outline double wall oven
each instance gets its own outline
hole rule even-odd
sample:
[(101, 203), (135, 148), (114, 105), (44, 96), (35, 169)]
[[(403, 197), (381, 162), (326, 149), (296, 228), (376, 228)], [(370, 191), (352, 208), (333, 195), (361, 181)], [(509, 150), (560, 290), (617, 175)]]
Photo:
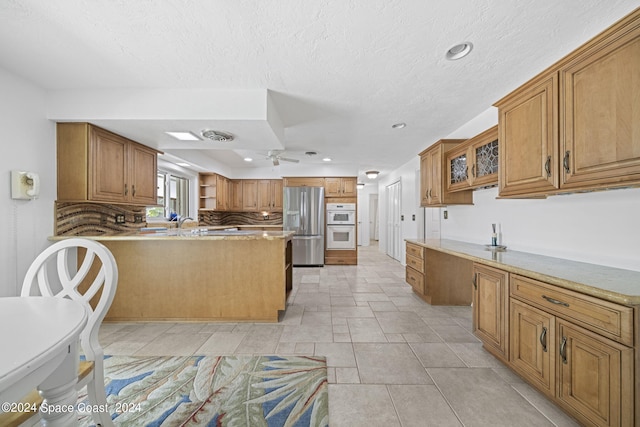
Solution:
[(327, 215), (326, 249), (331, 250), (347, 250), (356, 248), (356, 203), (329, 203), (326, 205)]

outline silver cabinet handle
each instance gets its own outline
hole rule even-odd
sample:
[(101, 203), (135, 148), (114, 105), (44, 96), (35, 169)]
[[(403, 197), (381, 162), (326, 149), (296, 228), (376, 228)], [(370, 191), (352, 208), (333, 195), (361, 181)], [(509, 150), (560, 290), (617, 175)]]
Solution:
[(546, 340), (547, 328), (545, 327), (544, 326), (540, 335), (539, 340), (542, 346), (544, 352), (547, 352), (547, 345)]
[(570, 173), (571, 172), (569, 164), (569, 161), (570, 151), (566, 151), (563, 160), (563, 165), (566, 173)]
[(567, 338), (563, 336), (562, 338), (562, 342), (560, 348), (560, 355), (562, 359), (563, 364), (567, 364), (566, 347), (567, 342)]
[(477, 273), (473, 275), (472, 284), (473, 282), (474, 289), (478, 290), (477, 289)]
[(552, 298), (544, 295), (542, 295), (542, 298), (554, 304), (563, 306), (567, 307), (571, 306), (569, 304)]
[(545, 170), (547, 174), (547, 177), (551, 177), (550, 162), (551, 164), (551, 156), (549, 156), (548, 155), (547, 160), (545, 163)]

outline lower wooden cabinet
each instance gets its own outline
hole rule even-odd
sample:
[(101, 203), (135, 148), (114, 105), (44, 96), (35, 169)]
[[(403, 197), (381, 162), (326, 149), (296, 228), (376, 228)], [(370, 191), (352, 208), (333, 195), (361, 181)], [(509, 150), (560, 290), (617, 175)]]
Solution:
[(557, 377), (558, 381), (557, 396), (559, 403), (586, 425), (607, 426), (629, 426), (633, 424), (634, 415), (633, 404), (633, 349), (602, 337), (562, 319), (557, 319), (557, 341), (558, 350)]
[(325, 265), (357, 265), (357, 248), (352, 250), (325, 250)]
[(512, 298), (510, 302), (510, 363), (512, 368), (536, 386), (539, 390), (552, 397), (555, 395), (555, 358), (556, 354), (555, 337), (555, 324), (553, 316)]
[(499, 358), (532, 385), (586, 426), (639, 426), (634, 408), (636, 399), (635, 392), (634, 343), (639, 335), (634, 323), (634, 309), (603, 300), (481, 264), (474, 264), (474, 330), (486, 349)]
[(500, 359), (506, 362), (509, 358), (508, 350), (509, 332), (508, 312), (509, 308), (509, 276), (507, 272), (480, 264), (473, 264), (473, 285), (474, 289), (473, 296), (473, 326), (475, 334), (482, 340), (486, 349)]
[(438, 251), (428, 249), (419, 245), (406, 242), (406, 270), (405, 279), (419, 296), (428, 303), (432, 305), (470, 305), (472, 297), (471, 282), (473, 263), (465, 259)]

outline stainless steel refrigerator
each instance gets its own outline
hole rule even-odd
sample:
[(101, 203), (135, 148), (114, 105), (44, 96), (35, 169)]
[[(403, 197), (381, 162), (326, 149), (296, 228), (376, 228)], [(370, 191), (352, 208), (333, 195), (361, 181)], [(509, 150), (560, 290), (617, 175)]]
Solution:
[(283, 197), (283, 230), (288, 231), (295, 231), (293, 238), (293, 266), (324, 266), (324, 235), (325, 231), (324, 192), (324, 187), (285, 187)]

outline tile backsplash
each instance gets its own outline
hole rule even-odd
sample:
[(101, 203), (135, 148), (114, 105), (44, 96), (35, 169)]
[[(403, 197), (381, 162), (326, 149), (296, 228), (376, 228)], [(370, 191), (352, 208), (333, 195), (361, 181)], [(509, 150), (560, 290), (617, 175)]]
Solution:
[[(140, 206), (120, 205), (80, 202), (82, 203), (55, 202), (55, 220), (54, 229), (55, 235), (64, 236), (88, 236), (103, 235), (127, 232), (134, 232), (148, 225), (146, 221), (146, 209)], [(265, 219), (261, 212), (205, 212), (198, 215), (199, 226), (269, 225), (283, 225), (282, 212), (269, 213), (269, 218)], [(124, 219), (124, 223), (117, 223), (116, 217)], [(172, 223), (162, 223), (163, 226), (172, 226)]]
[[(135, 231), (146, 226), (146, 208), (139, 206), (115, 205), (81, 202), (83, 203), (55, 202), (55, 235), (76, 236), (82, 236), (101, 235)], [(116, 216), (123, 216), (124, 223), (116, 223)]]

